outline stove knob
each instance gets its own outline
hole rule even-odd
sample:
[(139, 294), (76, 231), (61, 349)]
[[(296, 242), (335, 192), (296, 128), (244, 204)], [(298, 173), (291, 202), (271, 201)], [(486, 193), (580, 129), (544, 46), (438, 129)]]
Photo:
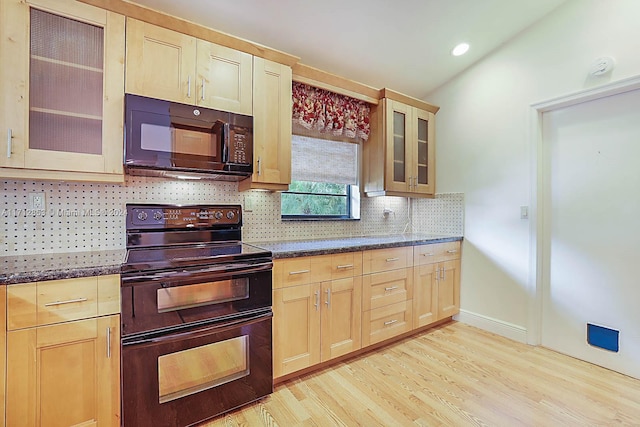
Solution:
[(220, 211), (216, 211), (214, 215), (215, 219), (219, 220), (220, 219), (223, 217), (223, 213)]
[(154, 220), (159, 221), (163, 218), (163, 215), (161, 211), (156, 211), (153, 216)]
[(137, 215), (138, 220), (143, 221), (147, 219), (148, 215), (146, 211), (139, 211)]
[(231, 220), (234, 219), (235, 215), (236, 214), (232, 211), (228, 211), (226, 215), (227, 219)]

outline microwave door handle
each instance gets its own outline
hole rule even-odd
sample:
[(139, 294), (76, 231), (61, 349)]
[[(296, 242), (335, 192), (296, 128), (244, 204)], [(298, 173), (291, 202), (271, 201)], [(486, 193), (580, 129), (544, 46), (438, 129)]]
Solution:
[(222, 160), (225, 164), (229, 162), (230, 150), (229, 144), (230, 136), (230, 128), (229, 123), (224, 123), (222, 133)]

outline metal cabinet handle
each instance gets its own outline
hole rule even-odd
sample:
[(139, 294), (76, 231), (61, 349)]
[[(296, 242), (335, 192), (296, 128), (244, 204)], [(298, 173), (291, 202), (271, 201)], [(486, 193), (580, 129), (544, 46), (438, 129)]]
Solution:
[(190, 98), (191, 96), (191, 76), (188, 76), (188, 86), (187, 97)]
[(451, 249), (453, 250), (447, 250), (447, 253), (453, 254), (459, 252), (455, 249)]
[(440, 271), (441, 271), (441, 278), (442, 280), (446, 280), (446, 274), (445, 270), (446, 271), (444, 267), (442, 267)]
[(399, 288), (397, 287), (399, 286), (392, 286), (390, 287), (385, 287), (385, 291), (391, 291)]
[(260, 176), (261, 174), (261, 159), (262, 158), (258, 157), (257, 162), (257, 175)]
[(325, 303), (329, 308), (331, 301), (331, 290), (329, 289), (326, 290), (327, 295), (327, 299)]
[(107, 358), (111, 358), (111, 329), (109, 326), (106, 331), (107, 349)]
[(439, 267), (437, 267), (435, 271), (435, 279), (436, 281), (440, 280), (440, 274)]
[(392, 320), (384, 322), (384, 326), (388, 326), (398, 322), (397, 318)]
[(81, 302), (87, 301), (89, 299), (85, 298), (76, 298), (78, 299), (73, 299), (62, 301), (57, 301), (49, 303), (44, 304), (45, 307), (61, 305), (66, 304)]
[(308, 270), (302, 270), (289, 272), (289, 275), (294, 275), (308, 273), (311, 271), (307, 269)]
[(205, 98), (205, 80), (206, 79), (202, 78), (202, 93), (201, 98), (204, 102)]
[(348, 264), (344, 265), (339, 265), (338, 264), (337, 269), (349, 269), (354, 267), (354, 265), (352, 264)]
[(319, 309), (320, 291), (316, 291), (314, 292), (316, 299), (315, 297), (315, 301), (314, 305), (316, 309), (317, 312)]
[(12, 130), (13, 129), (9, 128), (7, 134), (7, 158), (10, 158), (12, 153), (12, 138), (13, 138), (12, 134)]
[(390, 262), (399, 261), (400, 258), (396, 258), (398, 257), (394, 258), (388, 258), (387, 257), (386, 262)]
[(434, 253), (423, 253), (422, 256), (434, 256)]

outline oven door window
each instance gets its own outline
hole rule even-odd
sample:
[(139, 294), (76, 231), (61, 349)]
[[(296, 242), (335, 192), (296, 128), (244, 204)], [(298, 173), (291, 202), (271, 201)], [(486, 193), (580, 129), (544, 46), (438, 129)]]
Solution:
[(164, 403), (200, 392), (249, 375), (249, 345), (248, 336), (244, 335), (235, 338), (169, 354), (158, 357), (159, 403)]
[(245, 277), (220, 281), (200, 283), (189, 285), (173, 287), (163, 287), (157, 290), (157, 304), (158, 312), (162, 313), (207, 305), (241, 300), (249, 298), (249, 279)]

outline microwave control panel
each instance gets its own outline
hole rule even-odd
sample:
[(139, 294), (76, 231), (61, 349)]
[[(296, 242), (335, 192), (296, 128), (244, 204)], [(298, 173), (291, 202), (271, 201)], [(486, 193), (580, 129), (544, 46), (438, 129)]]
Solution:
[(231, 163), (248, 165), (252, 164), (252, 154), (253, 150), (252, 141), (252, 135), (248, 130), (237, 127), (231, 127), (229, 138), (229, 162)]

